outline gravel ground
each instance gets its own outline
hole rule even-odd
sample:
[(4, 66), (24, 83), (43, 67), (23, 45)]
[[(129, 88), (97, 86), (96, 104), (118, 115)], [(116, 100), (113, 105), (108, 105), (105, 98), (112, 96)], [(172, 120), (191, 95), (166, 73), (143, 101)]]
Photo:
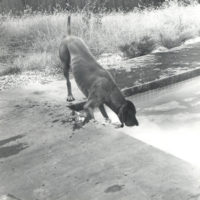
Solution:
[(44, 84), (49, 83), (56, 80), (60, 80), (64, 79), (63, 75), (61, 74), (50, 74), (52, 75), (47, 74), (44, 72), (36, 72), (30, 71), (32, 72), (24, 72), (20, 74), (16, 74), (10, 75), (0, 76), (0, 91), (3, 91), (8, 89), (13, 88), (24, 86), (31, 83), (39, 83)]

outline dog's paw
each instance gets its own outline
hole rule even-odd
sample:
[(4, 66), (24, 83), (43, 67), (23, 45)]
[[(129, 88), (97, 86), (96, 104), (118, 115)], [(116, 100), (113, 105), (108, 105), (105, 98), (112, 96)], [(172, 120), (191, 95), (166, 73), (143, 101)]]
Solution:
[(108, 124), (111, 124), (113, 122), (108, 118), (106, 120), (105, 118), (105, 122)]
[(123, 125), (119, 123), (112, 123), (113, 125), (116, 129), (123, 128)]
[(94, 119), (91, 119), (90, 121), (91, 123), (98, 124), (98, 121)]
[(108, 117), (106, 120), (105, 118), (105, 120), (100, 123), (105, 126), (113, 123), (112, 122)]
[(74, 101), (76, 99), (71, 95), (69, 95), (66, 100), (69, 102)]
[(91, 118), (87, 117), (83, 120), (83, 125), (84, 125), (90, 122)]

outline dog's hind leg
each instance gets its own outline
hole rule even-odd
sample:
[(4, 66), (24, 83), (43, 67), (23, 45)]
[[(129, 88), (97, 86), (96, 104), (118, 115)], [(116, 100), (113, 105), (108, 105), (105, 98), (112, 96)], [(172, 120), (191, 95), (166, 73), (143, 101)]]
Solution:
[(66, 82), (68, 93), (67, 101), (73, 101), (74, 99), (73, 95), (72, 94), (71, 83), (69, 78), (70, 62), (71, 58), (70, 60), (70, 54), (67, 46), (64, 41), (60, 46), (59, 51), (60, 60), (62, 61), (63, 68), (65, 79), (66, 77)]
[(64, 75), (66, 79), (66, 83), (68, 92), (67, 101), (69, 101), (70, 102), (75, 100), (72, 94), (71, 83), (69, 77), (69, 67), (65, 65), (67, 64), (64, 64)]

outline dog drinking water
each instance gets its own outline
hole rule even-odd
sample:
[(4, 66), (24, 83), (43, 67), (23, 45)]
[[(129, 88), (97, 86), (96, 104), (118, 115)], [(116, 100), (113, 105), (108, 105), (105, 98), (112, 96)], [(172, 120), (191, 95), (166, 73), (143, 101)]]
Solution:
[(66, 78), (67, 84), (68, 94), (67, 101), (73, 101), (74, 99), (72, 92), (71, 85), (69, 78), (69, 71), (71, 67), (73, 75), (78, 86), (83, 93), (88, 99), (84, 107), (87, 115), (85, 119), (84, 123), (87, 123), (90, 119), (94, 119), (94, 115), (93, 112), (94, 108), (98, 107), (103, 116), (106, 120), (110, 120), (104, 107), (104, 104), (108, 106), (112, 111), (116, 113), (121, 123), (121, 127), (125, 126), (138, 126), (138, 122), (136, 118), (136, 110), (134, 104), (130, 101), (126, 100), (120, 90), (117, 86), (111, 74), (100, 65), (97, 62), (90, 51), (85, 43), (81, 38), (71, 35), (71, 31), (70, 24), (71, 19), (69, 15), (68, 20), (67, 33), (69, 34), (64, 38), (60, 45), (59, 50), (59, 55), (63, 65), (64, 69), (64, 74)]

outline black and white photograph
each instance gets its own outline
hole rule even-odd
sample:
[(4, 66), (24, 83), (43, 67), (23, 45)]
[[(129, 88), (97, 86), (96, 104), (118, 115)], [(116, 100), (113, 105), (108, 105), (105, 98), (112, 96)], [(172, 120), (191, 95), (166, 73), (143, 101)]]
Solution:
[(0, 0), (0, 200), (200, 200), (200, 0)]

